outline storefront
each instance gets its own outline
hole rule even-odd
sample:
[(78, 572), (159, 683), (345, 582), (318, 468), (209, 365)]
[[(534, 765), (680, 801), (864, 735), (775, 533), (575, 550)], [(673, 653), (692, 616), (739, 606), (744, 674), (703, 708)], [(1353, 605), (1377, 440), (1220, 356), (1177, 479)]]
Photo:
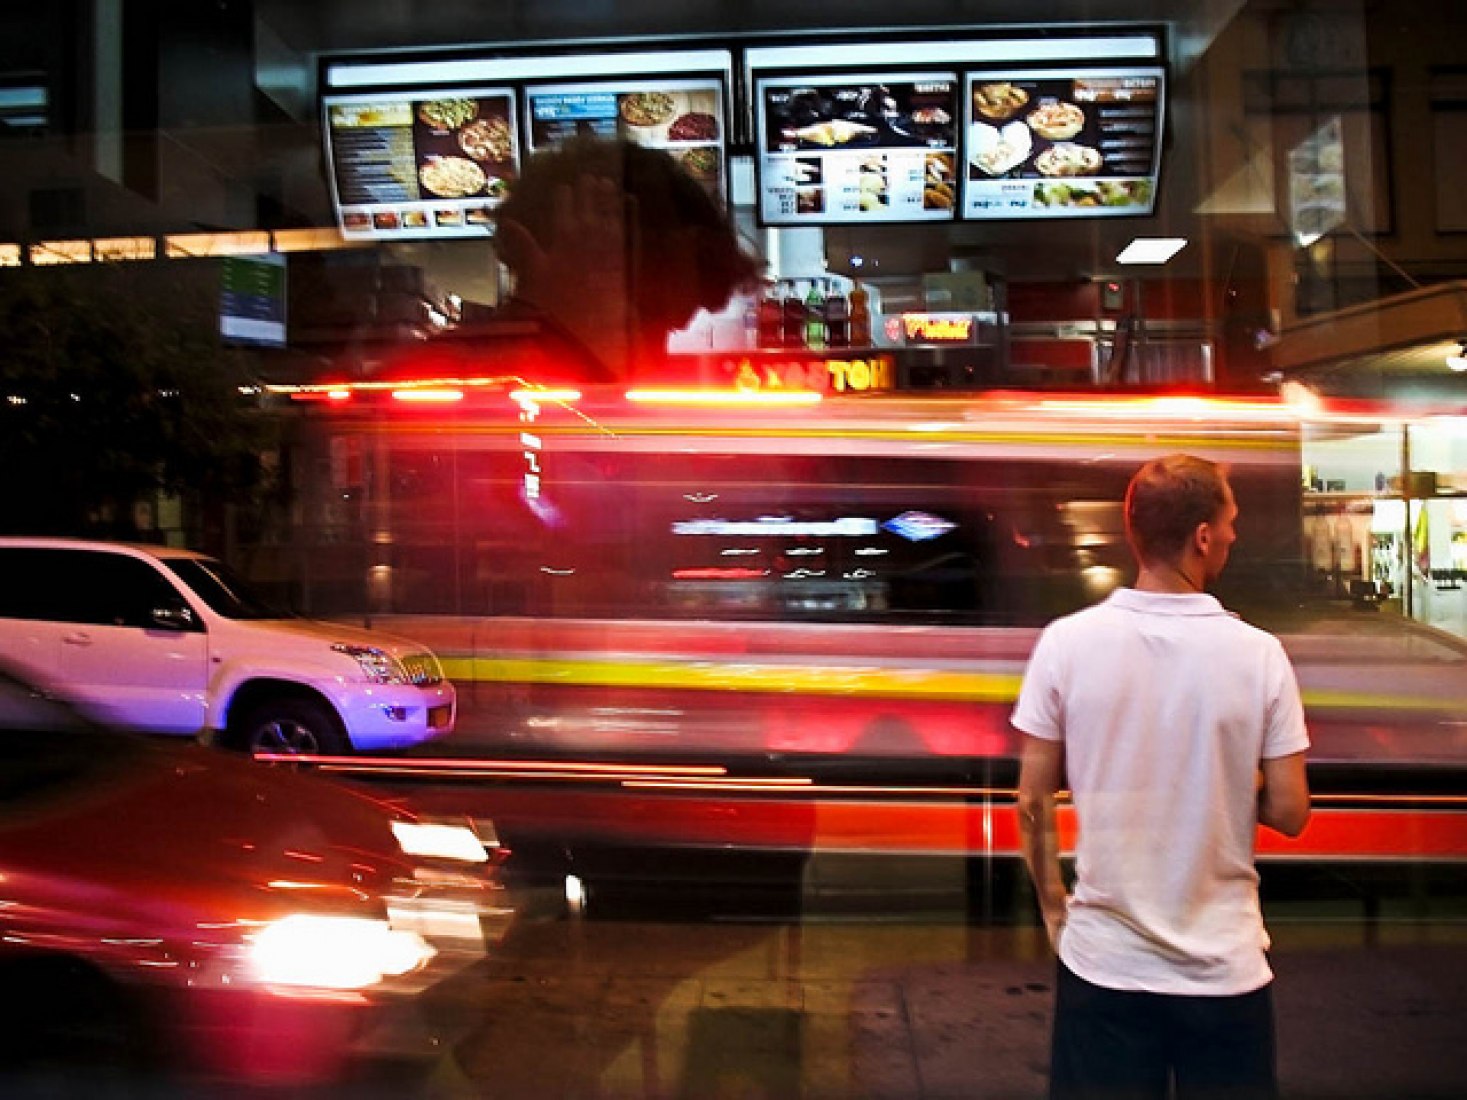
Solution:
[[(1325, 584), (1363, 604), (1383, 604), (1426, 624), (1467, 637), (1467, 416), (1467, 380), (1457, 334), (1467, 330), (1467, 286), (1449, 282), (1317, 317), (1297, 327), (1274, 348), (1275, 360), (1302, 401), (1324, 394), (1344, 407), (1360, 407), (1360, 416), (1311, 429), (1304, 442), (1305, 540), (1311, 564)], [(1367, 408), (1385, 415), (1373, 423)]]
[(1309, 562), (1322, 584), (1362, 606), (1383, 605), (1429, 625), (1467, 638), (1467, 507), (1467, 422), (1459, 416), (1444, 415), (1395, 420), (1374, 424), (1315, 426), (1306, 431), (1304, 445), (1304, 537)]

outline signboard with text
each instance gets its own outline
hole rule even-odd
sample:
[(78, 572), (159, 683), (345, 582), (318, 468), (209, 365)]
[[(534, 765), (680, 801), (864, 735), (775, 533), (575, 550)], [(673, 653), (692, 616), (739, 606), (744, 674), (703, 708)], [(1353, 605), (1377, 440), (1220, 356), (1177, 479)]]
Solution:
[(270, 253), (253, 256), (226, 257), (221, 262), (220, 335), (227, 341), (282, 348), (286, 343), (286, 257), (280, 254)]
[(958, 75), (953, 70), (927, 73), (874, 73), (759, 78), (756, 86), (759, 217), (769, 225), (867, 224), (953, 221), (957, 204), (957, 151)]
[(710, 386), (747, 393), (793, 391), (831, 395), (881, 392), (893, 390), (896, 384), (896, 371), (893, 358), (883, 353), (849, 357), (802, 355), (792, 352), (787, 354), (742, 354), (717, 360), (705, 380)]
[(688, 174), (721, 199), (726, 193), (726, 128), (723, 83), (717, 76), (692, 76), (667, 79), (625, 79), (612, 82), (581, 83), (534, 86), (525, 89), (528, 152), (559, 145), (577, 135), (624, 139), (668, 152)]
[(965, 161), (962, 179), (962, 214), (965, 219), (1062, 218), (1150, 214), (1154, 211), (1163, 129), (1164, 71), (1154, 66), (1077, 68), (975, 72), (967, 74), (964, 99)]
[(515, 92), (510, 88), (471, 87), (425, 93), (392, 92), (326, 96), (323, 103), (331, 182), (343, 235), (359, 239), (484, 236), (492, 232), (494, 208), (504, 199), (517, 173), (520, 151)]

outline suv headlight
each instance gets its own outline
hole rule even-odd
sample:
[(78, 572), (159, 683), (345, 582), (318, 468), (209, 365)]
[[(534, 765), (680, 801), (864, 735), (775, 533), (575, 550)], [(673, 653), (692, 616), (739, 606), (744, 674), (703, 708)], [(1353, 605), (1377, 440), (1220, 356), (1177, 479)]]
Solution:
[(373, 682), (385, 684), (405, 684), (410, 681), (401, 663), (393, 656), (380, 648), (340, 643), (332, 644), (332, 650), (354, 659), (366, 677)]
[(251, 969), (256, 979), (270, 985), (340, 990), (359, 990), (390, 977), (406, 974), (425, 965), (437, 952), (416, 932), (394, 929), (384, 920), (305, 914), (294, 914), (272, 922), (250, 938), (249, 951)]

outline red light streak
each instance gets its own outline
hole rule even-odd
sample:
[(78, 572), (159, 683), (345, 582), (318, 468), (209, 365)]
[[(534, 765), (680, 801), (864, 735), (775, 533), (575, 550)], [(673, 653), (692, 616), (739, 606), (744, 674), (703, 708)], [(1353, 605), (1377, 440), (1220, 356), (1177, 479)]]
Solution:
[(741, 567), (707, 567), (705, 568), (694, 568), (677, 569), (672, 572), (673, 579), (688, 580), (737, 580), (756, 579), (769, 576), (769, 570)]
[(260, 762), (292, 764), (344, 765), (368, 770), (375, 767), (383, 767), (405, 772), (442, 770), (491, 769), (508, 772), (523, 771), (576, 774), (581, 773), (632, 773), (641, 774), (652, 773), (673, 776), (703, 776), (718, 777), (727, 775), (727, 768), (721, 765), (665, 765), (642, 763), (596, 763), (572, 761), (532, 760), (509, 760), (489, 758), (404, 758), (361, 756), (337, 756), (318, 754), (255, 753), (253, 759)]
[(461, 390), (453, 389), (427, 388), (409, 388), (392, 390), (392, 397), (397, 400), (407, 402), (434, 403), (449, 403), (463, 400), (464, 394)]

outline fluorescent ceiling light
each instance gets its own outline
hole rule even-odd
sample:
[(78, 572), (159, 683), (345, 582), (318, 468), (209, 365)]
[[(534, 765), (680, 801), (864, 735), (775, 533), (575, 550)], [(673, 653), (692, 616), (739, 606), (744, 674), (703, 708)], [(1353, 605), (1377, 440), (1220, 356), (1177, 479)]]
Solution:
[(661, 74), (731, 70), (732, 55), (727, 49), (560, 55), (397, 62), (327, 62), (325, 83), (332, 88), (358, 88), (385, 85), (406, 85), (514, 80), (550, 76), (558, 78), (608, 76), (620, 77), (628, 73)]
[(1117, 262), (1123, 264), (1165, 264), (1188, 243), (1185, 238), (1134, 238), (1116, 258)]
[(746, 66), (751, 70), (844, 66), (849, 65), (890, 65), (895, 54), (905, 63), (1027, 63), (1085, 58), (1091, 60), (1156, 58), (1160, 56), (1160, 40), (1152, 33), (1108, 37), (1047, 39), (1035, 38), (956, 40), (937, 42), (887, 42), (756, 47), (746, 50)]

